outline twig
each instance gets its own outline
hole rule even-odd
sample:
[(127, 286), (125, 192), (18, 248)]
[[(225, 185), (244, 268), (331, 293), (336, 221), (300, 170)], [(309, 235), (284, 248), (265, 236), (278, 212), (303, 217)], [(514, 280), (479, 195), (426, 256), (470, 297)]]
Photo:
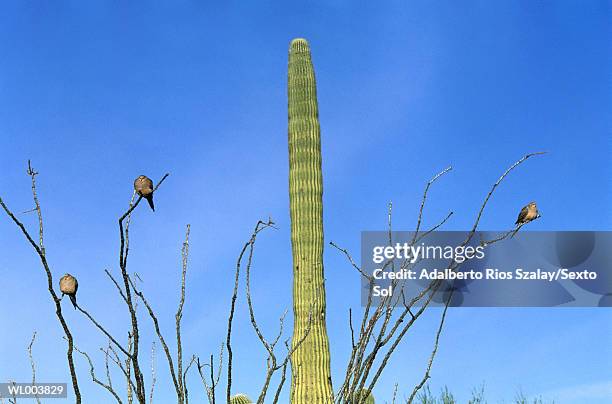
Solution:
[(137, 289), (135, 285), (131, 279), (129, 279), (130, 285), (134, 292), (140, 299), (144, 304), (153, 322), (156, 333), (161, 343), (164, 350), (169, 367), (173, 383), (178, 397), (181, 393), (174, 367), (173, 359), (168, 346), (162, 334), (160, 329), (158, 320), (152, 308), (142, 292)]
[(182, 381), (184, 388), (184, 398), (185, 404), (188, 404), (188, 390), (186, 381), (186, 377), (188, 372), (192, 366), (196, 361), (196, 356), (192, 354), (192, 357), (190, 361), (186, 367), (184, 372), (182, 375)]
[(127, 399), (128, 404), (131, 404), (133, 401), (133, 387), (135, 388), (138, 393), (138, 379), (136, 376), (136, 387), (132, 383), (131, 376), (132, 362), (131, 357), (133, 350), (133, 339), (132, 334), (128, 332), (128, 348), (130, 355), (126, 359), (125, 365), (126, 373)]
[[(437, 174), (430, 180), (427, 183), (424, 192), (419, 211), (417, 223), (415, 231), (415, 236), (419, 232), (422, 220), (424, 208), (426, 202), (429, 189), (434, 182), (442, 176), (452, 170), (452, 166), (451, 165)], [(413, 241), (414, 244), (414, 238)]]
[(84, 309), (79, 305), (75, 303), (76, 308), (88, 318), (105, 336), (109, 338), (109, 340), (127, 356), (131, 356), (127, 350), (118, 342), (116, 340), (106, 329), (102, 326)]
[[(278, 403), (281, 392), (283, 387), (286, 380), (286, 375), (287, 367), (289, 362), (285, 361), (282, 367), (281, 376), (281, 378), (277, 387), (273, 401), (274, 404)], [(289, 347), (286, 348), (289, 349)]]
[[(108, 365), (107, 368), (107, 375), (108, 383), (104, 383), (97, 378), (95, 374), (95, 369), (92, 361), (90, 357), (86, 352), (82, 351), (75, 347), (76, 351), (84, 356), (88, 362), (90, 369), (90, 373), (93, 382), (99, 385), (108, 391), (115, 399), (117, 403), (122, 404), (122, 401), (119, 396), (113, 388), (110, 382), (110, 377), (108, 371)], [(108, 359), (108, 354), (107, 357)]]
[[(201, 364), (198, 356), (196, 361), (198, 372), (204, 385), (208, 400), (210, 404), (215, 404), (216, 400), (216, 387), (220, 380), (223, 360), (223, 356), (224, 344), (222, 343), (220, 347), (219, 363), (218, 366), (217, 376), (215, 378), (214, 369), (214, 364), (213, 366), (214, 358), (211, 353), (209, 363)], [(209, 367), (209, 374), (211, 385), (209, 386), (204, 375), (202, 371), (205, 367)]]
[(214, 386), (214, 376), (213, 371), (214, 373), (213, 362), (213, 356), (211, 353), (210, 360), (210, 364), (201, 364), (198, 356), (197, 361), (197, 369), (203, 384), (210, 404), (213, 404), (215, 401), (213, 388), (209, 386), (202, 371), (207, 365), (210, 369), (211, 386)]
[(483, 212), (488, 202), (495, 190), (509, 173), (519, 165), (531, 157), (544, 154), (547, 152), (534, 152), (526, 155), (509, 167), (500, 177), (493, 185), (491, 189), (485, 198), (482, 204), (475, 221), (471, 231), (472, 235), (476, 231)]
[(109, 271), (110, 270), (105, 269), (104, 271), (114, 284), (123, 300), (127, 305), (127, 300), (123, 291), (116, 280), (115, 279)]
[[(121, 371), (129, 385), (128, 391), (129, 393), (129, 389), (135, 390), (135, 386), (131, 378), (130, 374), (122, 362), (110, 341), (109, 342), (106, 349), (100, 347), (100, 349), (105, 355), (105, 360), (107, 361), (109, 357), (113, 362)], [(112, 382), (110, 378), (110, 373), (107, 364), (107, 370), (106, 368), (108, 384), (112, 386)], [(114, 355), (110, 355), (111, 352)]]
[[(13, 389), (12, 398), (13, 399), (9, 398), (9, 404), (17, 404), (17, 400), (15, 392)], [(9, 383), (14, 387), (16, 386), (16, 382), (13, 380), (9, 380)]]
[(28, 167), (27, 174), (31, 177), (32, 185), (31, 187), (32, 191), (33, 199), (35, 203), (35, 209), (37, 213), (38, 217), (39, 225), (39, 247), (44, 255), (45, 251), (43, 240), (43, 221), (42, 214), (39, 201), (37, 196), (35, 176), (39, 173), (34, 171), (31, 165), (30, 159), (28, 161)]
[(178, 308), (175, 316), (176, 326), (177, 352), (177, 361), (179, 380), (178, 379), (180, 393), (178, 398), (180, 402), (186, 402), (186, 386), (183, 379), (185, 379), (180, 377), (183, 371), (182, 354), (181, 327), (181, 323), (183, 308), (185, 300), (185, 284), (189, 252), (189, 244), (190, 226), (188, 223), (186, 230), (185, 240), (181, 251), (182, 265), (180, 300)]
[(151, 376), (152, 378), (149, 399), (149, 404), (153, 404), (154, 390), (157, 379), (156, 378), (156, 369), (155, 346), (155, 342), (152, 343), (151, 356)]
[(355, 269), (364, 277), (367, 279), (371, 279), (372, 277), (364, 272), (363, 271), (355, 262), (348, 251), (349, 250), (339, 247), (335, 242), (331, 241), (330, 240), (330, 245), (338, 250), (343, 253), (353, 267)]
[(430, 377), (430, 373), (433, 362), (438, 349), (440, 336), (442, 331), (447, 311), (450, 304), (452, 295), (452, 290), (445, 305), (436, 335), (433, 349), (429, 359), (427, 367), (424, 375), (421, 381), (413, 390), (407, 402), (409, 404), (411, 404), (418, 391), (420, 390)]
[[(35, 363), (33, 358), (32, 349), (36, 336), (36, 331), (34, 331), (32, 337), (32, 338), (27, 348), (31, 366), (32, 372), (32, 385), (33, 387), (36, 383), (36, 376)], [(35, 399), (38, 404), (40, 404), (40, 400), (37, 393), (35, 395)]]
[(227, 382), (226, 397), (228, 404), (231, 400), (232, 370), (233, 352), (231, 346), (231, 337), (233, 320), (238, 292), (240, 269), (243, 257), (247, 249), (255, 240), (258, 233), (265, 228), (269, 227), (273, 227), (274, 223), (270, 217), (267, 222), (258, 221), (252, 234), (250, 239), (244, 245), (238, 257), (236, 265), (234, 287), (230, 306), (230, 310), (228, 318), (227, 334), (226, 339), (226, 345), (228, 353), (228, 363)]

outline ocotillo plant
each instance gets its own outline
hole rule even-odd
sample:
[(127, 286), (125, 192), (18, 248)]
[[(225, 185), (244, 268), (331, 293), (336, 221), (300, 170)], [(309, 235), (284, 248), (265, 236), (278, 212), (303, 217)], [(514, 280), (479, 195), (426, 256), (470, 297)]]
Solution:
[(354, 403), (373, 404), (375, 404), (375, 400), (373, 395), (366, 389), (362, 389), (361, 391), (355, 394), (355, 398), (353, 400)]
[(315, 77), (308, 42), (302, 38), (291, 41), (289, 52), (288, 77), (288, 127), (289, 149), (289, 182), (292, 250), (293, 258), (293, 294), (294, 328), (292, 344), (295, 349), (291, 359), (292, 370), (291, 403), (331, 403), (333, 393), (331, 379), (329, 344), (325, 316), (326, 311), (323, 260), (322, 181), (320, 132)]

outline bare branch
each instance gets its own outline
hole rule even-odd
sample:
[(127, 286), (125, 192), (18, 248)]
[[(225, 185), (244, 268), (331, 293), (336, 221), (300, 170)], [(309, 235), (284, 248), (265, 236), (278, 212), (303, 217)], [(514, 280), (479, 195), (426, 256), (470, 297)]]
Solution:
[[(281, 376), (281, 378), (277, 387), (274, 398), (273, 403), (278, 403), (281, 392), (283, 387), (286, 380), (286, 373), (287, 367), (289, 363), (288, 361), (285, 361), (282, 367)], [(289, 350), (289, 348), (287, 345), (287, 349)]]
[(136, 376), (136, 386), (132, 385), (131, 372), (133, 360), (132, 362), (131, 357), (133, 350), (133, 339), (132, 334), (128, 332), (128, 348), (130, 355), (126, 358), (125, 362), (126, 376), (127, 396), (127, 400), (128, 404), (131, 404), (133, 401), (133, 387), (138, 393), (138, 380)]
[[(122, 404), (122, 401), (110, 382), (110, 377), (107, 368), (107, 375), (108, 383), (104, 383), (97, 378), (95, 374), (95, 369), (92, 361), (90, 357), (86, 352), (82, 351), (75, 347), (74, 349), (79, 353), (85, 357), (88, 362), (90, 369), (90, 373), (93, 382), (99, 385), (108, 391), (115, 399), (117, 403)], [(108, 359), (108, 354), (107, 357)]]
[(500, 184), (507, 175), (514, 169), (522, 163), (531, 157), (545, 154), (547, 152), (534, 152), (526, 155), (509, 167), (500, 177), (493, 185), (491, 189), (485, 198), (482, 204), (475, 221), (471, 231), (472, 235), (476, 230), (480, 220), (486, 206), (489, 200), (493, 194), (495, 190)]
[[(513, 238), (516, 234), (525, 224), (530, 223), (528, 222), (526, 223), (521, 223), (517, 224), (515, 228), (507, 231), (503, 233), (499, 236), (491, 240), (483, 240), (481, 235), (480, 245), (485, 247), (494, 243), (504, 240), (509, 237), (509, 238)], [(539, 219), (541, 216), (538, 214), (532, 221)]]
[[(337, 402), (353, 400), (355, 393), (364, 389), (374, 363), (379, 353), (383, 352), (381, 363), (377, 365), (372, 379), (369, 383), (366, 390), (371, 392), (392, 354), (408, 330), (420, 316), (428, 306), (440, 287), (442, 283), (434, 281), (408, 303), (403, 293), (395, 298), (385, 297), (378, 302), (374, 311), (370, 313), (372, 302), (371, 294), (373, 283), (373, 278), (364, 272), (353, 260), (349, 253), (335, 244), (329, 243), (344, 254), (350, 263), (369, 283), (370, 291), (362, 319), (361, 326), (355, 342), (352, 324), (352, 314), (349, 310), (349, 325), (352, 337), (352, 350), (347, 367), (345, 379), (336, 397)], [(424, 208), (427, 200), (429, 189), (434, 182), (453, 168), (449, 167), (436, 175), (426, 184), (421, 203), (416, 227), (412, 241), (413, 244), (439, 228), (452, 216), (453, 212), (449, 213), (442, 221), (426, 232), (421, 233)], [(529, 158), (543, 153), (532, 153), (526, 155), (507, 169), (492, 187), (485, 199), (476, 218), (473, 227), (463, 245), (468, 243), (476, 230), (485, 207), (495, 190), (507, 175), (515, 168)], [(443, 324), (443, 317), (439, 330), (436, 336), (436, 343), (426, 375), (429, 376), (429, 370), (437, 349), (438, 340)], [(506, 238), (520, 229), (520, 227), (507, 233), (495, 240), (481, 242), (484, 246)], [(391, 205), (389, 203), (388, 216), (389, 244), (392, 244)], [(392, 320), (392, 312), (398, 303), (403, 303), (404, 307), (400, 315)], [(454, 271), (459, 264), (453, 261), (449, 267)], [(412, 307), (419, 302), (420, 306), (419, 311), (413, 312)], [(388, 344), (390, 345), (385, 352), (381, 350)], [(357, 401), (365, 402), (365, 396)], [(394, 289), (397, 281), (393, 281)]]
[[(32, 337), (32, 338), (27, 348), (31, 366), (32, 372), (32, 385), (33, 387), (36, 383), (36, 376), (35, 363), (33, 358), (32, 349), (36, 336), (36, 331), (34, 331)], [(36, 395), (35, 393), (35, 399), (38, 404), (40, 404), (40, 400), (37, 393)]]
[[(224, 345), (222, 342), (220, 349), (219, 361), (217, 375), (215, 378), (214, 369), (214, 364), (213, 366), (214, 359), (212, 353), (210, 356), (210, 362), (207, 364), (201, 364), (199, 358), (197, 358), (197, 368), (202, 381), (210, 404), (215, 404), (216, 400), (216, 388), (220, 380), (221, 373), (223, 360), (223, 355)], [(209, 374), (211, 385), (209, 386), (204, 375), (202, 371), (205, 367), (209, 367)]]
[(345, 249), (340, 247), (335, 243), (332, 241), (330, 241), (330, 245), (338, 250), (344, 254), (349, 261), (352, 266), (364, 277), (367, 279), (371, 279), (371, 276), (366, 274), (355, 262), (348, 251)]
[[(130, 363), (133, 368), (136, 382), (136, 397), (140, 403), (144, 403), (146, 399), (144, 380), (140, 367), (139, 360), (139, 333), (138, 322), (135, 308), (132, 299), (130, 288), (130, 284), (131, 280), (127, 271), (127, 259), (129, 251), (129, 225), (131, 218), (131, 214), (141, 201), (143, 197), (139, 196), (135, 202), (129, 204), (131, 205), (125, 213), (118, 220), (120, 235), (120, 240), (119, 263), (124, 283), (125, 300), (127, 305), (131, 320), (131, 340), (133, 352), (130, 358)], [(154, 193), (170, 174), (165, 174), (157, 184), (153, 191)], [(128, 217), (128, 221), (124, 232), (124, 220)]]
[(108, 331), (95, 320), (93, 316), (92, 316), (84, 309), (76, 303), (74, 303), (77, 309), (82, 313), (114, 344), (121, 351), (128, 357), (131, 355), (129, 353)]
[[(131, 375), (128, 368), (125, 367), (116, 351), (110, 341), (109, 342), (106, 349), (100, 347), (100, 349), (105, 355), (105, 361), (107, 362), (109, 358), (121, 371), (125, 377), (128, 384), (128, 399), (131, 400), (131, 390), (135, 390), (136, 388), (131, 378)], [(112, 386), (112, 383), (108, 366), (107, 364), (106, 367), (107, 378), (108, 384)]]
[(408, 400), (408, 404), (411, 404), (418, 391), (420, 390), (430, 377), (430, 373), (433, 362), (438, 349), (439, 341), (440, 337), (443, 327), (448, 307), (451, 301), (452, 290), (445, 305), (437, 332), (435, 338), (434, 346), (428, 362), (428, 366), (427, 367), (424, 375), (420, 383), (415, 387)]
[(104, 271), (114, 284), (116, 287), (120, 295), (125, 303), (127, 304), (127, 300), (121, 288), (118, 283), (109, 271), (110, 270), (105, 269)]
[(210, 364), (201, 364), (199, 357), (197, 359), (197, 368), (202, 382), (205, 388), (205, 391), (210, 404), (215, 403), (214, 395), (214, 391), (208, 384), (202, 370), (208, 366), (210, 369), (211, 386), (212, 384), (214, 387), (214, 375), (213, 373), (214, 369), (212, 364), (213, 362), (213, 354), (210, 357)]
[(164, 350), (169, 367), (173, 383), (178, 396), (180, 396), (182, 390), (179, 386), (177, 377), (175, 372), (173, 359), (167, 344), (161, 332), (159, 325), (158, 319), (149, 303), (142, 292), (138, 290), (133, 282), (130, 277), (129, 281), (130, 285), (134, 292), (140, 299), (144, 304), (153, 322), (156, 333), (161, 343)]
[(0, 205), (6, 213), (19, 228), (38, 255), (46, 274), (49, 293), (55, 305), (56, 311), (56, 315), (61, 325), (68, 342), (67, 357), (76, 404), (81, 404), (81, 396), (78, 384), (78, 380), (74, 364), (73, 355), (73, 350), (74, 344), (73, 337), (67, 324), (63, 316), (61, 305), (61, 300), (57, 295), (53, 287), (53, 278), (51, 270), (46, 258), (46, 253), (43, 242), (43, 230), (41, 209), (36, 190), (36, 176), (38, 173), (33, 170), (30, 163), (28, 161), (28, 174), (31, 178), (32, 184), (33, 197), (39, 217), (39, 244), (35, 242), (26, 228), (16, 217), (0, 197)]
[(230, 310), (228, 318), (227, 334), (226, 339), (226, 345), (228, 353), (228, 365), (227, 382), (226, 397), (228, 404), (231, 399), (232, 369), (233, 352), (231, 346), (231, 337), (233, 320), (238, 292), (240, 269), (243, 257), (248, 247), (254, 243), (257, 236), (260, 231), (268, 227), (273, 227), (274, 223), (270, 217), (267, 222), (258, 221), (252, 234), (250, 239), (244, 245), (238, 257), (236, 265), (234, 287), (230, 306)]
[[(9, 404), (17, 404), (17, 400), (15, 392), (13, 389), (12, 398), (13, 399), (9, 398)], [(16, 382), (13, 380), (9, 380), (9, 383), (14, 387), (16, 386)]]
[(352, 309), (349, 308), (349, 326), (351, 334), (351, 345), (354, 350), (355, 347), (355, 341), (353, 325), (352, 318)]
[(43, 221), (41, 208), (38, 200), (36, 188), (36, 184), (35, 177), (38, 173), (32, 169), (30, 160), (28, 160), (28, 167), (27, 174), (31, 177), (32, 185), (32, 191), (33, 199), (35, 203), (35, 209), (38, 215), (39, 227), (39, 246), (44, 256), (45, 252), (43, 237)]
[(189, 243), (190, 227), (189, 223), (186, 227), (186, 231), (185, 240), (182, 247), (181, 253), (182, 265), (181, 288), (179, 305), (175, 316), (176, 324), (177, 354), (177, 362), (179, 379), (178, 380), (180, 393), (179, 396), (179, 402), (186, 401), (186, 386), (184, 383), (184, 379), (179, 376), (183, 373), (181, 330), (181, 323), (183, 308), (185, 300), (185, 284), (189, 252)]
[(439, 178), (453, 169), (451, 165), (434, 176), (426, 185), (421, 203), (419, 211), (417, 223), (415, 231), (415, 236), (419, 232), (422, 220), (424, 208), (426, 202), (429, 189), (434, 182)]
[[(305, 339), (310, 331), (312, 320), (312, 307), (309, 316), (309, 321), (306, 332), (293, 349), (289, 349), (286, 357), (279, 365), (274, 351), (275, 347), (282, 335), (284, 327), (284, 321), (287, 311), (284, 312), (279, 321), (280, 325), (278, 334), (272, 342), (268, 342), (264, 336), (256, 320), (254, 310), (251, 294), (250, 283), (250, 277), (255, 244), (257, 233), (267, 227), (269, 227), (269, 223), (264, 223), (260, 221), (251, 239), (246, 245), (248, 248), (248, 255), (246, 267), (246, 295), (251, 324), (258, 338), (268, 353), (267, 362), (267, 370), (265, 380), (259, 396), (257, 400), (257, 404), (263, 404), (273, 375), (277, 371), (281, 369), (285, 372), (290, 357), (293, 353)], [(277, 389), (277, 394), (279, 394), (284, 382), (283, 378)]]
[(188, 373), (188, 372), (197, 359), (195, 355), (192, 355), (192, 357), (190, 361), (186, 367), (184, 372), (182, 375), (182, 383), (184, 387), (184, 400), (185, 404), (188, 404), (188, 390), (186, 381), (186, 377)]
[(155, 342), (152, 343), (151, 356), (151, 379), (152, 377), (149, 399), (149, 404), (153, 404), (154, 390), (157, 379), (156, 376), (156, 371)]

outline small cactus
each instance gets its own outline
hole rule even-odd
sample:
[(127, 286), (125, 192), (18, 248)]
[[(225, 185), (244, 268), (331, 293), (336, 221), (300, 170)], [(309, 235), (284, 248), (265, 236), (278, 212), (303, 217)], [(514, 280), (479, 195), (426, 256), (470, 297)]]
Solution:
[(253, 402), (249, 399), (247, 395), (243, 394), (237, 394), (233, 396), (232, 396), (230, 400), (230, 404), (252, 404)]

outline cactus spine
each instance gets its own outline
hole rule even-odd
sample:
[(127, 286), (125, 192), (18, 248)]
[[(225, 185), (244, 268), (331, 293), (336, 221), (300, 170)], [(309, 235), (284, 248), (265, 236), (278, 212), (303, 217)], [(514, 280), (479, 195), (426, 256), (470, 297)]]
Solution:
[(230, 404), (252, 404), (252, 401), (244, 394), (238, 394), (233, 396), (232, 396), (230, 400)]
[(294, 332), (292, 342), (294, 347), (301, 341), (291, 358), (292, 371), (291, 402), (295, 404), (315, 404), (332, 402), (333, 393), (331, 379), (329, 344), (326, 328), (325, 312), (326, 308), (323, 263), (322, 177), (320, 132), (315, 77), (308, 42), (303, 39), (294, 39), (291, 43), (289, 51), (288, 78), (288, 98), (289, 182), (292, 250), (293, 258), (293, 290)]

